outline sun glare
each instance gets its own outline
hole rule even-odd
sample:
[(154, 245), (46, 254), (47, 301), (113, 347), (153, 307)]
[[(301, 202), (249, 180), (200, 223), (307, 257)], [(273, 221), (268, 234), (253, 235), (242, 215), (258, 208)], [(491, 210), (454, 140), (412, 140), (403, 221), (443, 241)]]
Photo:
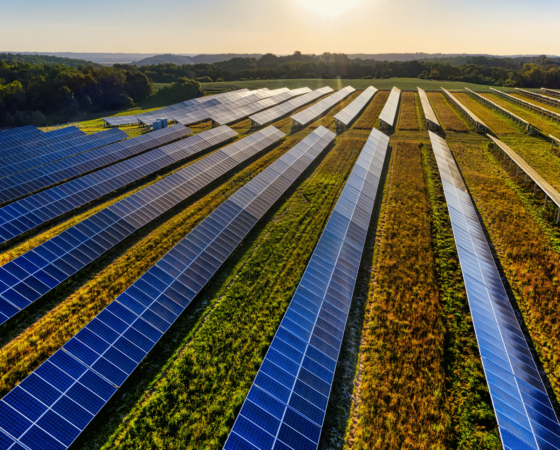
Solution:
[(295, 4), (317, 14), (332, 17), (336, 17), (357, 5), (363, 2), (363, 0), (294, 0)]

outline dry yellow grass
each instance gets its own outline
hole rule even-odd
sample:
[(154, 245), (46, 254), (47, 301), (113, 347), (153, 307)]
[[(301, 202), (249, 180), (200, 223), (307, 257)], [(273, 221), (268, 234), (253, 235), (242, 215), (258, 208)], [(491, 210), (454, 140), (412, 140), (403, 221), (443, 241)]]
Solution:
[(469, 131), (468, 127), (464, 120), (459, 115), (450, 105), (442, 93), (434, 92), (428, 92), (427, 94), (438, 118), (444, 130), (463, 132)]
[(419, 124), (417, 115), (416, 100), (416, 94), (413, 92), (403, 92), (401, 95), (401, 101), (399, 111), (398, 121), (397, 126), (399, 130), (410, 130), (419, 131)]

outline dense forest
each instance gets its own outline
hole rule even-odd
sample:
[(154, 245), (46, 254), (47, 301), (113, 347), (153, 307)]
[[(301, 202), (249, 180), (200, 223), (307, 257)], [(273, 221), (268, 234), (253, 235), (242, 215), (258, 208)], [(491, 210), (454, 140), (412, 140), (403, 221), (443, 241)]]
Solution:
[(59, 64), (77, 68), (79, 65), (92, 65), (96, 67), (103, 67), (100, 65), (87, 60), (48, 55), (30, 54), (22, 54), (0, 53), (0, 61), (11, 61), (21, 63), (39, 64), (54, 65)]
[[(267, 54), (260, 59), (250, 58), (234, 58), (230, 60), (211, 64), (200, 64), (180, 65), (170, 64), (144, 65), (138, 69), (155, 82), (172, 82), (181, 77), (200, 79), (207, 76), (213, 81), (234, 81), (248, 79), (267, 79), (328, 78), (340, 77), (349, 79), (364, 78), (384, 78), (401, 77), (459, 81), (489, 85), (524, 87), (541, 87), (560, 88), (560, 61), (545, 56), (522, 58), (497, 58), (482, 56), (468, 58), (464, 64), (457, 65), (453, 59), (442, 62), (436, 59), (408, 61), (383, 61), (351, 59), (345, 54), (325, 53), (321, 55), (306, 55), (296, 52), (292, 55), (282, 56)], [(129, 68), (129, 65), (117, 65), (122, 68)], [(462, 56), (457, 62), (464, 60)]]
[(145, 100), (154, 94), (153, 82), (172, 83), (169, 87), (160, 90), (157, 95), (168, 102), (177, 102), (203, 95), (201, 83), (216, 81), (235, 81), (265, 79), (325, 78), (372, 79), (400, 77), (460, 81), (487, 85), (560, 88), (560, 61), (545, 56), (522, 58), (497, 58), (482, 56), (472, 57), (464, 61), (445, 60), (383, 61), (351, 59), (345, 54), (306, 55), (296, 52), (288, 56), (264, 55), (259, 59), (248, 57), (237, 57), (223, 62), (179, 65), (169, 63), (165, 64), (139, 66), (126, 64), (116, 64), (111, 67), (96, 67), (92, 65), (78, 65), (74, 67), (54, 62), (35, 64), (13, 60), (0, 60), (0, 126), (18, 126), (28, 124), (44, 125), (71, 120), (81, 120), (90, 114), (125, 109)]

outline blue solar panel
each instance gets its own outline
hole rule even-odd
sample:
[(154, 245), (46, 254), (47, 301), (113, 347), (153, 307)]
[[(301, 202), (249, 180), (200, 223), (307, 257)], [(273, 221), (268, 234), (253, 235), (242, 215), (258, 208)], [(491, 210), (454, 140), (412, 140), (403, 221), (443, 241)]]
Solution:
[(14, 153), (6, 157), (1, 160), (0, 177), (4, 177), (65, 158), (128, 138), (127, 134), (117, 129), (112, 129), (65, 141), (55, 145)]
[(210, 147), (225, 142), (238, 134), (227, 126), (223, 126), (205, 131), (194, 136), (157, 148), (146, 153), (126, 160), (114, 165), (25, 198), (0, 209), (0, 243), (5, 242), (55, 218), (114, 191), (139, 180), (164, 168), (181, 161)]
[(560, 426), (536, 364), (532, 356), (505, 289), (472, 201), (452, 155), (445, 140), (430, 131), (430, 137), (441, 177), (459, 257), (472, 317), (483, 365), (504, 448), (518, 449), (560, 449)]
[(374, 129), (364, 147), (327, 224), (297, 289), (226, 442), (224, 449), (317, 449), (356, 279), (389, 141), (389, 137)]
[(32, 139), (36, 139), (44, 134), (34, 126), (28, 125), (29, 126), (20, 127), (12, 129), (6, 130), (0, 130), (0, 148), (8, 143), (18, 140), (25, 142), (27, 140)]
[(123, 141), (114, 143), (101, 148), (77, 155), (0, 179), (0, 203), (6, 203), (65, 180), (71, 179), (129, 157), (139, 154), (156, 147), (186, 136), (193, 132), (180, 124), (175, 126), (156, 131)]
[[(51, 357), (0, 401), (0, 428), (20, 442), (35, 448), (44, 448), (52, 443), (57, 448), (67, 448), (128, 377), (257, 222), (327, 146), (335, 135), (322, 126), (297, 145), (230, 197), (148, 271)], [(271, 415), (259, 418), (264, 427), (271, 430), (278, 420)], [(279, 130), (268, 127), (268, 141), (284, 136)], [(233, 158), (239, 156), (232, 147), (225, 152)], [(165, 270), (170, 267), (176, 267), (172, 274)]]
[(85, 133), (73, 126), (72, 126), (45, 133), (35, 134), (37, 133), (30, 134), (6, 141), (0, 142), (0, 158), (3, 158), (17, 152), (48, 146), (76, 138), (81, 136), (85, 136)]
[(85, 220), (0, 268), (0, 323), (4, 322), (57, 286), (130, 235), (236, 166), (285, 136), (274, 127), (268, 127), (228, 146), (102, 210)]

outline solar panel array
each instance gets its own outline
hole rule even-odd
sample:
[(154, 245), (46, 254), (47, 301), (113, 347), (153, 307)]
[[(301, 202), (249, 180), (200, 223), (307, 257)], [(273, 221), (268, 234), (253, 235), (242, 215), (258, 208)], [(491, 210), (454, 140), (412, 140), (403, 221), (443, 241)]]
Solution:
[(335, 121), (338, 127), (341, 125), (348, 126), (366, 106), (378, 91), (375, 87), (370, 86), (362, 92), (353, 102), (341, 111), (334, 116)]
[(327, 86), (310, 92), (309, 92), (301, 96), (288, 101), (277, 106), (254, 115), (250, 116), (250, 119), (255, 126), (262, 126), (276, 120), (294, 111), (307, 104), (312, 102), (325, 95), (335, 91), (331, 88)]
[(10, 155), (10, 150), (19, 151), (23, 151), (35, 148), (44, 147), (78, 137), (86, 135), (85, 133), (73, 126), (71, 126), (46, 133), (26, 135), (25, 137), (18, 136), (18, 139), (14, 139), (0, 142), (0, 157), (4, 157)]
[(193, 132), (180, 124), (175, 126), (152, 132), (80, 154), (4, 178), (0, 180), (0, 203), (8, 202), (53, 185), (62, 181), (68, 180), (156, 147), (184, 137)]
[(539, 372), (510, 302), (472, 201), (452, 155), (445, 141), (430, 131), (430, 137), (441, 177), (466, 289), (475, 331), (486, 377), (504, 448), (508, 450), (560, 449), (560, 426)]
[(459, 108), (459, 109), (467, 118), (473, 125), (475, 128), (475, 130), (481, 132), (489, 130), (489, 127), (459, 100), (454, 96), (450, 92), (443, 88), (441, 88), (447, 98)]
[[(324, 128), (319, 128), (229, 198), (147, 272), (35, 371), (0, 401), (0, 427), (15, 440), (33, 450), (46, 448), (60, 450), (69, 447), (76, 438), (130, 375), (257, 222), (324, 149), (334, 136)], [(270, 139), (281, 138), (284, 134), (270, 126)]]
[(379, 117), (381, 124), (382, 128), (393, 127), (395, 123), (397, 111), (399, 106), (401, 90), (396, 87), (393, 87), (390, 94), (388, 99)]
[(477, 100), (489, 107), (494, 109), (503, 114), (518, 124), (524, 127), (527, 133), (531, 134), (535, 131), (539, 131), (538, 128), (504, 108), (498, 105), (490, 100), (471, 90), (467, 88), (464, 89)]
[(545, 117), (552, 119), (556, 119), (556, 123), (560, 122), (560, 114), (526, 101), (517, 97), (511, 95), (493, 88), (489, 88), (492, 92), (492, 93), (500, 96), (511, 102), (516, 103), (539, 113)]
[[(197, 107), (197, 105), (201, 105), (209, 102), (212, 104), (218, 104), (220, 99), (231, 97), (240, 97), (250, 92), (249, 90), (244, 88), (239, 90), (218, 94), (206, 97), (200, 97), (186, 101), (157, 110), (157, 112), (163, 116), (156, 118), (166, 118), (168, 113), (172, 113), (176, 110), (191, 107)], [(113, 117), (103, 118), (106, 123), (111, 126), (127, 125), (130, 124), (138, 123), (140, 119), (152, 116), (157, 113), (151, 112), (133, 115)]]
[(549, 89), (545, 88), (541, 88), (544, 92), (555, 97), (560, 98), (560, 91), (556, 90)]
[[(425, 91), (418, 87), (418, 91), (423, 110), (427, 123), (427, 128), (429, 129), (433, 128), (434, 129), (441, 127), (441, 126), (427, 95)], [(432, 124), (432, 127), (429, 125)]]
[[(215, 123), (222, 124), (230, 124), (234, 122), (248, 117), (252, 114), (277, 105), (282, 103), (290, 99), (299, 94), (294, 91), (287, 90), (281, 93), (246, 105), (232, 110), (226, 111), (216, 114), (211, 114), (211, 118)], [(304, 92), (310, 92), (309, 88), (303, 88)], [(302, 91), (302, 89), (297, 91)]]
[(273, 449), (313, 450), (317, 449), (337, 363), (365, 241), (390, 138), (374, 128), (364, 147), (327, 224), (238, 416), (223, 450), (269, 450)]
[(117, 129), (113, 129), (91, 134), (42, 148), (33, 149), (26, 152), (13, 153), (9, 156), (4, 157), (1, 161), (2, 165), (0, 168), (0, 177), (4, 177), (43, 165), (100, 147), (120, 141), (128, 138), (128, 135), (122, 131)]
[(223, 126), (205, 131), (198, 134), (155, 149), (106, 168), (28, 197), (0, 209), (0, 243), (3, 243), (60, 216), (143, 178), (214, 146), (226, 142), (238, 134), (227, 126)]
[(15, 140), (29, 139), (29, 138), (42, 136), (43, 132), (31, 125), (20, 127), (7, 130), (0, 130), (0, 149), (4, 145)]
[(522, 158), (512, 149), (503, 142), (488, 134), (487, 135), (502, 152), (526, 174), (526, 178), (529, 177), (534, 183), (536, 189), (537, 185), (541, 189), (545, 196), (545, 207), (548, 200), (552, 201), (558, 209), (556, 220), (557, 224), (560, 220), (560, 193), (546, 181)]
[(517, 91), (531, 98), (536, 100), (556, 107), (560, 107), (560, 99), (556, 98), (554, 98), (537, 93), (522, 89), (518, 88), (515, 88)]
[(0, 324), (4, 322), (46, 294), (137, 230), (166, 212), (236, 166), (285, 136), (273, 127), (268, 127), (228, 146), (214, 153), (104, 209), (23, 255), (0, 267)]
[(330, 109), (339, 102), (355, 91), (354, 87), (347, 86), (308, 108), (290, 117), (296, 126), (305, 126), (322, 114)]

